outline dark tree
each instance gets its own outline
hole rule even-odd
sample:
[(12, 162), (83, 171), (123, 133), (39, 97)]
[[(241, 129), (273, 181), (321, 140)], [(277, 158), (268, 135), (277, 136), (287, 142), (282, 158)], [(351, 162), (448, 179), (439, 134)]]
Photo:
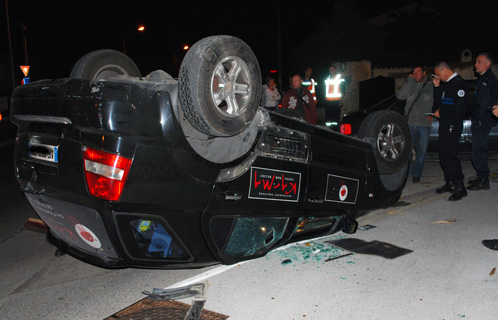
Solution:
[(367, 59), (377, 55), (382, 50), (382, 35), (379, 29), (374, 26), (369, 25), (367, 20), (363, 19), (360, 11), (356, 9), (354, 1), (342, 0), (334, 3), (330, 18), (324, 20), (316, 24), (316, 31), (304, 41), (298, 44), (293, 51), (292, 57), (297, 67), (302, 68), (306, 65), (315, 65), (315, 68), (328, 69), (328, 65), (336, 61), (353, 61)]

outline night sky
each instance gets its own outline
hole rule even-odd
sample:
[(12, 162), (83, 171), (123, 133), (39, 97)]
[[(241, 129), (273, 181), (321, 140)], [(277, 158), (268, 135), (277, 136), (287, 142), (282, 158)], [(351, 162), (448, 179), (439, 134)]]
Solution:
[[(27, 50), (32, 79), (67, 77), (78, 58), (93, 50), (106, 48), (122, 50), (124, 36), (139, 24), (144, 24), (147, 30), (143, 33), (133, 32), (126, 38), (126, 52), (137, 64), (144, 76), (155, 69), (163, 69), (175, 76), (176, 68), (172, 60), (184, 44), (192, 44), (203, 37), (218, 34), (228, 34), (236, 36), (248, 43), (257, 56), (264, 76), (270, 70), (278, 68), (277, 42), (277, 6), (280, 12), (283, 70), (288, 73), (299, 72), (302, 65), (292, 54), (294, 49), (315, 33), (331, 25), (330, 17), (335, 17), (333, 4), (338, 1), (321, 1), (316, 4), (301, 2), (296, 6), (283, 1), (251, 1), (227, 2), (223, 1), (203, 2), (199, 5), (191, 0), (172, 5), (173, 1), (71, 1), (47, 0), (29, 1), (9, 0), (9, 12), (11, 33), (16, 76), (21, 77), (19, 65), (24, 64), (23, 34), (21, 24), (25, 22)], [(472, 23), (464, 22), (466, 16), (479, 16), (479, 9), (486, 13), (487, 1), (471, 1), (453, 0), (447, 6), (444, 1), (434, 1), (438, 9), (445, 11), (445, 16), (456, 24), (468, 23), (468, 28), (459, 27), (457, 32), (448, 33), (448, 23), (440, 27), (437, 21), (424, 21), (413, 31), (424, 29), (424, 35), (413, 44), (421, 44), (417, 48), (428, 46), (437, 51), (439, 45), (459, 47), (473, 45), (477, 50), (494, 51), (488, 46), (496, 46), (496, 36), (491, 36), (491, 20)], [(363, 20), (393, 9), (411, 1), (383, 2), (356, 0), (354, 9)], [(2, 1), (0, 24), (0, 56), (9, 54), (5, 16), (5, 1)], [(364, 57), (368, 58), (369, 50), (359, 47)], [(487, 32), (486, 36), (476, 36), (476, 30)], [(447, 41), (440, 40), (449, 37), (455, 40)], [(431, 22), (438, 28), (430, 29)], [(415, 1), (423, 4), (428, 1)]]

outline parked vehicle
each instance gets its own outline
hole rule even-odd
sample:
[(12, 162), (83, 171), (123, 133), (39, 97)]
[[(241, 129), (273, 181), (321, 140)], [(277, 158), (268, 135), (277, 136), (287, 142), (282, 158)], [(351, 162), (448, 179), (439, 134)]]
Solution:
[(344, 115), (340, 125), (340, 132), (347, 135), (353, 136), (357, 136), (360, 127), (363, 122), (367, 116), (377, 111), (385, 110), (389, 110), (397, 112), (402, 116), (404, 113), (405, 100), (397, 100), (395, 93), (370, 107), (366, 109), (359, 110), (348, 113)]
[[(353, 136), (358, 134), (359, 127), (365, 118), (372, 113), (381, 110), (392, 110), (404, 115), (405, 100), (398, 100), (394, 94), (369, 108), (364, 110), (355, 111), (344, 115), (340, 128), (341, 133)], [(470, 113), (468, 113), (463, 124), (463, 131), (460, 140), (460, 153), (470, 153), (472, 145), (471, 120)], [(429, 139), (428, 153), (438, 153), (438, 136), (439, 122), (437, 118), (433, 118), (433, 122)], [(492, 152), (498, 152), (498, 127), (494, 126), (490, 132), (489, 149)], [(475, 80), (466, 80), (469, 87), (469, 99), (473, 98), (475, 90)]]
[(371, 209), (388, 206), (398, 200), (406, 181), (410, 142), (409, 128), (401, 116), (388, 110), (364, 125), (363, 136), (354, 139), (292, 117), (259, 109), (261, 77), (258, 62), (251, 49), (242, 40), (229, 36), (203, 38), (189, 50), (182, 64), (178, 81), (159, 69), (142, 78), (134, 62), (122, 53), (111, 50), (101, 50), (87, 54), (78, 61), (67, 79), (41, 80), (16, 88), (11, 103), (12, 120), (18, 127), (15, 150), (15, 167), (18, 181), (33, 208), (50, 229), (49, 239), (61, 249), (87, 262), (110, 268), (131, 266), (157, 268), (197, 267), (218, 263), (230, 264), (263, 256), (270, 250), (290, 242), (338, 232), (354, 233), (357, 226), (355, 216)]

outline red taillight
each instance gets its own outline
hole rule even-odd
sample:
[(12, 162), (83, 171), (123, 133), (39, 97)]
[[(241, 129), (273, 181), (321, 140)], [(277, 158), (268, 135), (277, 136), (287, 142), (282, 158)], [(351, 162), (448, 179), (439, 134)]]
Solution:
[(103, 199), (115, 201), (119, 200), (124, 187), (131, 164), (132, 160), (118, 155), (85, 147), (83, 150), (84, 165), (87, 185), (89, 191), (92, 195)]
[(341, 124), (340, 128), (340, 132), (343, 134), (347, 135), (351, 135), (352, 133), (351, 125), (349, 124)]

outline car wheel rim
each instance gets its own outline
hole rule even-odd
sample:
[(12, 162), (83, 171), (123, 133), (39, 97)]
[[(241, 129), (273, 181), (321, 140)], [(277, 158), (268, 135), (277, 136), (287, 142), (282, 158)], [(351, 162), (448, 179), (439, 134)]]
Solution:
[(101, 80), (120, 75), (128, 75), (127, 71), (122, 67), (118, 65), (112, 64), (107, 65), (103, 66), (96, 72), (93, 80)]
[(251, 81), (249, 69), (244, 61), (237, 57), (227, 57), (218, 63), (215, 68), (211, 81), (211, 94), (213, 101), (217, 107), (216, 110), (225, 117), (234, 118), (243, 113), (250, 96)]
[(404, 148), (405, 142), (401, 129), (393, 123), (391, 123), (383, 126), (378, 135), (377, 142), (378, 150), (380, 154), (384, 159), (389, 160), (395, 160), (399, 158)]

